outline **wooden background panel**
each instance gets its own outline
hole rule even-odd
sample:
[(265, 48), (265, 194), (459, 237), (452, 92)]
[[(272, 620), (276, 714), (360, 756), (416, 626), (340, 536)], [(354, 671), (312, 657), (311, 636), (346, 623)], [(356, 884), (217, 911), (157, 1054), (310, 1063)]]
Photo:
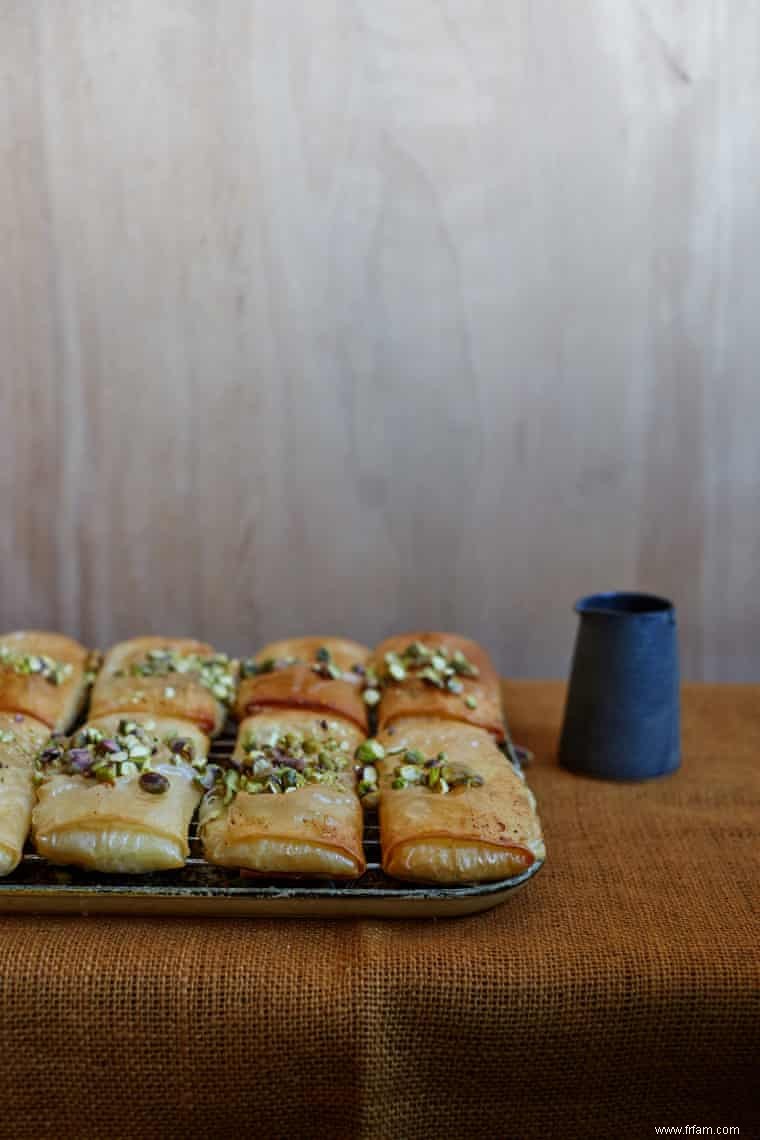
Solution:
[(570, 657), (575, 596), (602, 587), (641, 587), (673, 595), (680, 609), (685, 674), (728, 679), (760, 677), (758, 378), (760, 290), (756, 174), (760, 152), (760, 11), (753, 0), (558, 5), (548, 0), (365, 3), (226, 0), (0, 0), (0, 628), (48, 624), (102, 645), (137, 631), (192, 631), (236, 652), (293, 631), (344, 631), (371, 642), (393, 629), (430, 624), (459, 628), (483, 639), (511, 674), (562, 674)]

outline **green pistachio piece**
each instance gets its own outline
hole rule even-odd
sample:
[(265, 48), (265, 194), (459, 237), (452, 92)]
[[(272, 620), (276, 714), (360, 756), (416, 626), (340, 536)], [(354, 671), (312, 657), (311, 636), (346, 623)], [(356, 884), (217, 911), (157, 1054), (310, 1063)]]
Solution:
[(477, 701), (475, 697), (471, 695), (467, 695), (464, 702), (467, 708), (474, 710), (477, 706)]
[(440, 767), (433, 767), (427, 770), (427, 785), (432, 789), (436, 787), (436, 785), (440, 783), (441, 777), (441, 771)]
[(392, 786), (393, 789), (398, 790), (405, 788), (407, 786), (407, 782), (401, 777), (399, 776), (393, 779)]
[(367, 739), (357, 747), (355, 754), (355, 759), (362, 763), (371, 763), (375, 761), (384, 759), (385, 751), (380, 742), (374, 739)]
[(479, 674), (479, 669), (467, 659), (460, 649), (453, 654), (451, 663), (458, 674), (471, 677), (477, 677)]
[(425, 756), (420, 750), (406, 750), (404, 754), (404, 759), (406, 763), (414, 765), (423, 765), (425, 762)]
[[(300, 774), (294, 768), (284, 768), (279, 770), (277, 774), (282, 785), (286, 790), (290, 788), (294, 789), (299, 786), (299, 778)], [(301, 783), (304, 777), (301, 776)]]
[(466, 765), (456, 764), (447, 764), (442, 771), (442, 775), (450, 786), (456, 786), (468, 783), (473, 776), (472, 772)]
[(377, 689), (369, 688), (364, 690), (363, 699), (366, 704), (371, 707), (375, 706), (380, 701), (380, 693)]
[(454, 677), (450, 677), (446, 682), (446, 686), (449, 691), (455, 694), (459, 694), (462, 693), (464, 687), (462, 682)]

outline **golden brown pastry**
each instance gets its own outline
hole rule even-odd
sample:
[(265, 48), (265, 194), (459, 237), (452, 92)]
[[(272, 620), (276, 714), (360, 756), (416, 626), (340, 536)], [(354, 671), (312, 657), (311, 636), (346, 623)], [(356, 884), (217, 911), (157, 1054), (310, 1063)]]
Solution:
[(0, 635), (0, 710), (28, 715), (47, 725), (51, 731), (67, 731), (75, 722), (85, 703), (89, 687), (99, 663), (99, 655), (91, 653), (77, 642), (61, 634), (39, 631), (21, 631)]
[(128, 715), (147, 714), (163, 717), (176, 717), (193, 722), (207, 735), (216, 735), (223, 727), (227, 711), (234, 700), (237, 682), (237, 662), (215, 652), (210, 645), (192, 639), (145, 636), (115, 644), (107, 653), (91, 696), (90, 717), (94, 719), (116, 711)]
[(488, 655), (477, 643), (455, 634), (435, 632), (415, 632), (387, 638), (373, 651), (367, 673), (365, 700), (378, 703), (378, 725), (380, 729), (404, 717), (432, 717), (462, 721), (485, 728), (500, 740), (505, 739), (499, 677)]
[(272, 875), (325, 876), (332, 878), (356, 878), (366, 867), (362, 843), (362, 810), (355, 786), (354, 755), (364, 736), (351, 722), (298, 709), (278, 710), (251, 717), (241, 722), (231, 768), (217, 770), (214, 786), (206, 795), (199, 811), (200, 831), (205, 857), (212, 863)]
[(188, 830), (192, 816), (202, 794), (201, 782), (206, 766), (208, 739), (193, 724), (174, 718), (126, 717), (114, 714), (93, 720), (68, 739), (53, 738), (37, 757), (38, 801), (32, 813), (32, 835), (37, 852), (53, 863), (68, 864), (103, 872), (141, 873), (181, 867), (189, 853)]
[(297, 707), (338, 715), (348, 719), (367, 732), (367, 709), (362, 697), (365, 664), (369, 656), (368, 648), (349, 640), (329, 637), (304, 637), (284, 640), (269, 644), (253, 658), (241, 663), (241, 679), (236, 706), (238, 720), (262, 710), (283, 707)]
[(520, 874), (546, 854), (533, 795), (486, 731), (455, 721), (408, 717), (395, 723), (379, 735), (378, 742), (386, 755), (376, 760), (380, 793), (379, 812), (383, 870), (396, 878), (445, 884), (499, 880)]
[(30, 825), (35, 796), (34, 785), (34, 758), (50, 734), (48, 726), (22, 713), (0, 713), (0, 877), (11, 873), (19, 863)]

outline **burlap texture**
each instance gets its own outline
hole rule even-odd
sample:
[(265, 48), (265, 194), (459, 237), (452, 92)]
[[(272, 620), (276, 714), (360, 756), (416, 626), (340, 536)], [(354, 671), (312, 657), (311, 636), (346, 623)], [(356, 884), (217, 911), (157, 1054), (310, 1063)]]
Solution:
[(655, 1124), (739, 1124), (745, 1137), (760, 1135), (756, 1085), (760, 1019), (760, 972), (757, 942), (757, 832), (760, 687), (687, 687), (684, 703), (684, 763), (681, 772), (660, 782), (620, 787), (560, 772), (553, 759), (564, 691), (557, 683), (512, 683), (505, 692), (514, 737), (538, 752), (532, 775), (550, 852), (546, 868), (525, 890), (487, 915), (448, 921), (203, 921), (0, 917), (1, 1045), (0, 1136), (22, 1138), (242, 1136), (347, 1138), (616, 1138), (653, 1136)]

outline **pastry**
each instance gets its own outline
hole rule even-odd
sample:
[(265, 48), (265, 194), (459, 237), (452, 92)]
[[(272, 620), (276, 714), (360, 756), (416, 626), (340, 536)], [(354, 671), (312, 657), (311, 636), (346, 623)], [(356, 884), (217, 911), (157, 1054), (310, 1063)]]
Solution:
[(326, 876), (332, 878), (356, 878), (366, 869), (362, 841), (362, 810), (355, 786), (355, 754), (364, 736), (351, 722), (301, 709), (280, 709), (247, 718), (240, 724), (236, 746), (230, 766), (216, 769), (214, 785), (204, 798), (199, 812), (200, 834), (206, 859), (215, 864), (271, 875)]
[(375, 763), (379, 778), (379, 814), (383, 870), (390, 875), (402, 879), (451, 885), (505, 879), (525, 871), (546, 854), (533, 795), (486, 730), (452, 720), (406, 717), (380, 733), (375, 744), (378, 753)]
[(387, 638), (373, 651), (366, 675), (365, 701), (377, 704), (379, 729), (405, 717), (432, 717), (462, 721), (485, 728), (499, 740), (505, 739), (499, 677), (487, 653), (475, 642), (452, 633), (416, 632)]
[(22, 713), (0, 713), (0, 877), (9, 874), (19, 863), (29, 829), (35, 796), (34, 785), (34, 758), (49, 736), (48, 726)]
[(118, 643), (107, 652), (91, 696), (90, 717), (95, 718), (116, 712), (131, 716), (147, 714), (163, 717), (177, 717), (195, 723), (204, 734), (214, 736), (221, 730), (235, 695), (237, 680), (237, 663), (206, 644), (192, 639), (145, 636)]
[(142, 716), (131, 718), (113, 714), (91, 720), (70, 738), (54, 737), (37, 757), (38, 800), (32, 815), (32, 835), (37, 852), (53, 863), (73, 865), (102, 872), (141, 873), (181, 867), (189, 853), (188, 828), (202, 793), (201, 781), (206, 767), (208, 740), (195, 725), (175, 718)]
[(285, 640), (269, 644), (254, 657), (241, 663), (241, 678), (236, 705), (236, 714), (239, 720), (258, 711), (282, 707), (298, 707), (344, 717), (352, 721), (363, 731), (367, 731), (367, 708), (362, 697), (365, 667), (370, 652), (365, 647), (349, 640), (338, 638), (305, 637)]
[(74, 724), (86, 701), (87, 693), (99, 663), (99, 655), (91, 653), (77, 642), (63, 635), (40, 631), (23, 631), (0, 635), (0, 710), (28, 715), (45, 724), (52, 731), (66, 731)]

